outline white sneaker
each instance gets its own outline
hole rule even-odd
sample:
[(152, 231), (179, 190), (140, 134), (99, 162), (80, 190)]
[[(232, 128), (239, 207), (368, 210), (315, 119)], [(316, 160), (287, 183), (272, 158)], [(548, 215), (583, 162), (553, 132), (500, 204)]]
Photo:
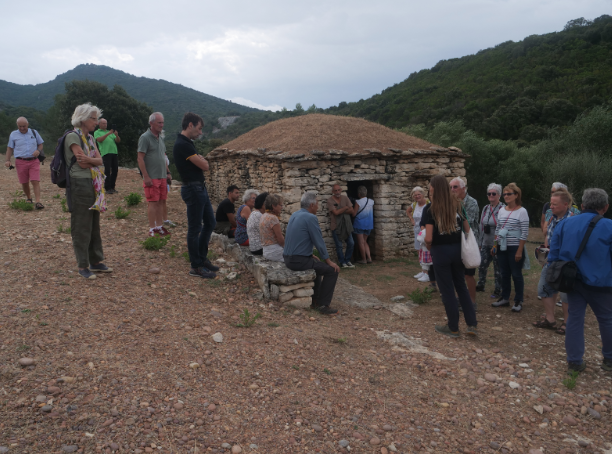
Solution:
[(425, 274), (420, 278), (417, 280), (420, 282), (430, 282), (430, 279), (428, 275), (426, 274)]
[(424, 275), (426, 274), (422, 271), (413, 277), (416, 279), (420, 279)]

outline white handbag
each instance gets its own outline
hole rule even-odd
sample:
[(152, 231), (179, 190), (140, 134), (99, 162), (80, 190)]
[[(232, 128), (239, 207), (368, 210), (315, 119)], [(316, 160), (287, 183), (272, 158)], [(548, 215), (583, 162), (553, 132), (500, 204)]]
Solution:
[(474, 269), (479, 267), (481, 262), (480, 250), (479, 248), (472, 229), (470, 229), (469, 233), (466, 234), (462, 232), (461, 239), (461, 255), (462, 261), (466, 269)]

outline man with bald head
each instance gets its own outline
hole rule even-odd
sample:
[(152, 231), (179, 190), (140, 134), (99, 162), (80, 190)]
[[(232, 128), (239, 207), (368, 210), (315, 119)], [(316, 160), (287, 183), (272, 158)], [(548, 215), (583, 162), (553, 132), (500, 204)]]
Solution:
[(104, 165), (104, 172), (106, 177), (104, 185), (107, 194), (113, 194), (117, 192), (115, 188), (118, 170), (118, 154), (117, 145), (121, 140), (117, 131), (113, 129), (107, 131), (107, 120), (102, 118), (98, 121), (99, 129), (95, 131), (94, 136), (98, 146)]
[[(330, 227), (333, 239), (335, 243), (339, 263), (342, 268), (355, 268), (351, 262), (354, 246), (354, 242), (352, 234), (352, 222), (350, 216), (353, 215), (353, 206), (350, 200), (346, 195), (342, 195), (342, 189), (339, 184), (335, 184), (332, 188), (332, 197), (327, 199), (327, 204), (330, 217)], [(343, 241), (346, 241), (346, 251), (343, 251)]]
[(40, 198), (40, 162), (38, 158), (43, 149), (43, 140), (39, 134), (35, 130), (28, 127), (28, 120), (24, 117), (19, 117), (16, 122), (18, 129), (10, 134), (7, 150), (5, 166), (10, 167), (13, 153), (15, 157), (15, 166), (17, 170), (18, 177), (28, 202), (32, 203), (32, 201), (29, 183), (32, 182), (37, 209), (43, 209), (44, 207)]

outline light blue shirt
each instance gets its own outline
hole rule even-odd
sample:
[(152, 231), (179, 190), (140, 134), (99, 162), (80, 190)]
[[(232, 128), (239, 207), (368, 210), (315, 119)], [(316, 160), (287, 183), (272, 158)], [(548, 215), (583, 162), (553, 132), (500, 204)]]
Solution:
[(26, 134), (22, 134), (19, 130), (12, 131), (9, 137), (8, 147), (13, 149), (13, 154), (15, 158), (31, 158), (36, 150), (38, 145), (45, 143), (41, 137), (40, 134), (29, 128)]
[(304, 208), (292, 214), (286, 229), (286, 234), (283, 255), (288, 256), (296, 255), (309, 257), (313, 255), (313, 246), (318, 250), (321, 259), (326, 260), (329, 256), (318, 221), (317, 217)]

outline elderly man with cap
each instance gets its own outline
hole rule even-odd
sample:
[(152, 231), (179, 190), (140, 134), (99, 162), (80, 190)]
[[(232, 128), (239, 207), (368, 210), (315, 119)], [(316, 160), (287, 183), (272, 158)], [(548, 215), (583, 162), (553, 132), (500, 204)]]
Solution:
[(36, 201), (36, 208), (40, 210), (44, 208), (40, 198), (40, 162), (38, 157), (43, 150), (43, 139), (37, 131), (28, 127), (29, 123), (25, 117), (19, 117), (16, 122), (18, 130), (11, 132), (7, 149), (5, 166), (11, 168), (11, 157), (14, 153), (15, 159), (15, 166), (17, 170), (18, 177), (28, 202), (32, 203), (31, 193), (29, 185), (30, 181), (34, 190), (34, 194)]

